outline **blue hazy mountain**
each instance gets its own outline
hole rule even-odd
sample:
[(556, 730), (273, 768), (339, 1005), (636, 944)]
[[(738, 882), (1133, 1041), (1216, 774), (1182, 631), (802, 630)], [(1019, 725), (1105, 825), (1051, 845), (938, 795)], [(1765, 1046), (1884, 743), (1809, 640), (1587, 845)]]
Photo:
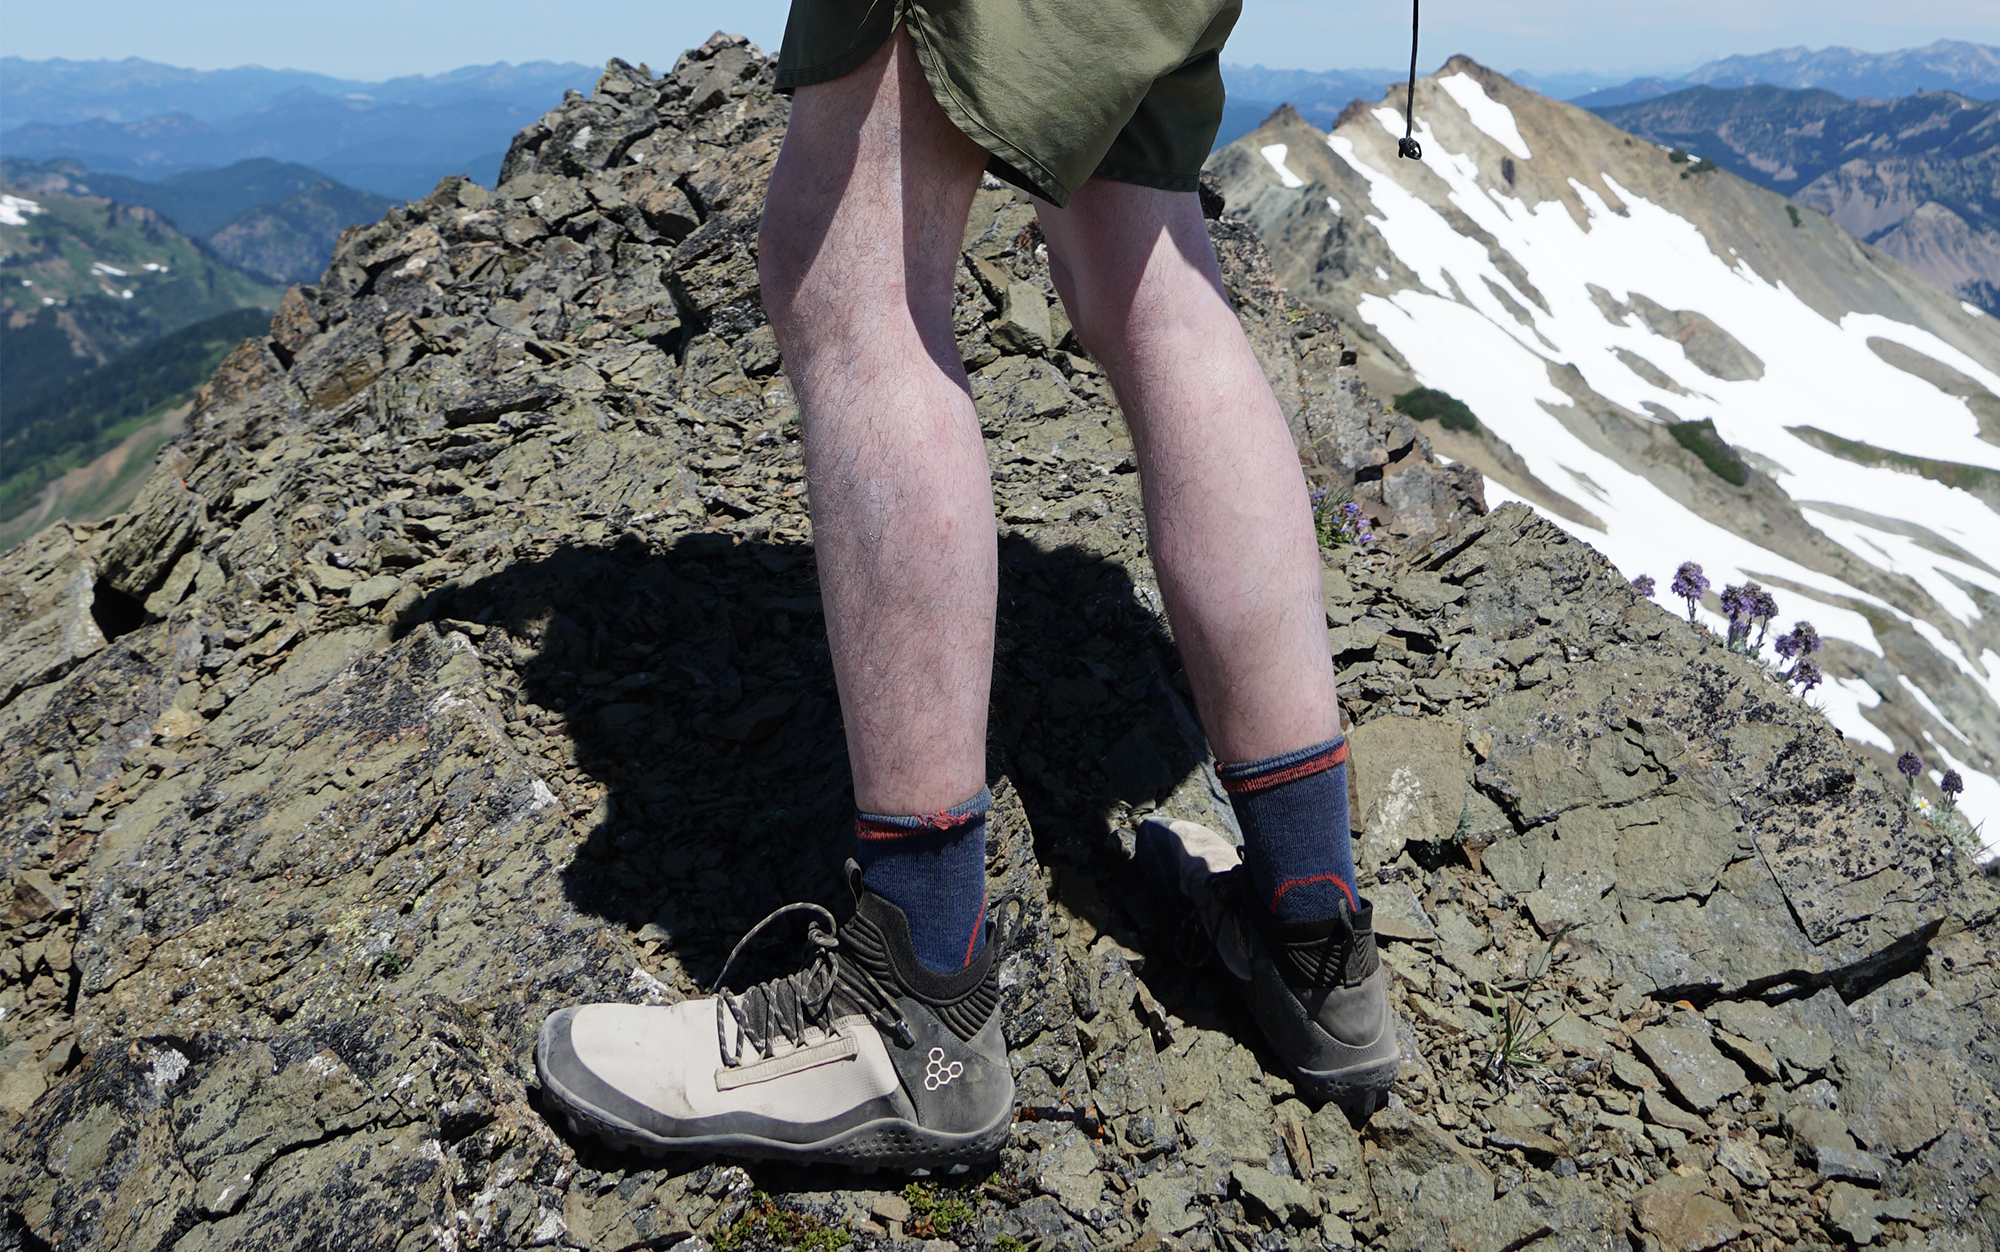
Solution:
[(120, 61), (29, 60), (0, 57), (0, 152), (11, 158), (78, 160), (94, 172), (155, 180), (186, 171), (221, 167), (257, 157), (306, 165), (350, 186), (400, 200), (426, 194), (445, 174), (467, 174), (490, 184), (512, 134), (535, 119), (567, 89), (589, 90), (599, 71), (591, 66), (554, 62), (468, 67), (437, 75), (404, 77), (373, 83), (260, 66), (200, 72), (131, 58)]
[(1765, 85), (1796, 89), (1822, 89), (1852, 99), (1895, 99), (1922, 91), (1950, 91), (1977, 100), (2000, 99), (2000, 48), (1963, 41), (1940, 40), (1927, 46), (1877, 54), (1844, 47), (1831, 47), (1815, 51), (1802, 46), (1754, 55), (1728, 57), (1713, 61), (1680, 78), (1646, 77), (1568, 97), (1572, 103), (1600, 109), (1676, 93), (1694, 85), (1723, 89)]

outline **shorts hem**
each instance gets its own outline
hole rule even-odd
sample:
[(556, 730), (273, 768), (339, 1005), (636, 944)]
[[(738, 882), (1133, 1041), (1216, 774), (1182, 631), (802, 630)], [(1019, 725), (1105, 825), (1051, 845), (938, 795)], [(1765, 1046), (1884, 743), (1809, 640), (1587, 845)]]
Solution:
[(781, 62), (774, 89), (787, 95), (800, 87), (819, 85), (837, 80), (855, 71), (869, 60), (893, 34), (901, 18), (900, 5), (892, 5), (888, 7), (889, 20), (878, 33), (864, 33), (864, 41), (846, 55), (834, 61), (815, 66), (786, 68)]
[(1200, 174), (1184, 175), (1162, 174), (1157, 172), (1107, 163), (1099, 163), (1092, 176), (1163, 191), (1191, 193), (1198, 191)]
[(1032, 184), (1030, 191), (1060, 208), (1066, 206), (1073, 193), (1038, 160), (985, 125), (956, 95), (922, 24), (910, 19), (922, 16), (917, 4), (903, 5), (903, 24), (909, 31), (921, 67), (935, 99), (950, 121), (971, 140), (1008, 166), (1011, 171)]

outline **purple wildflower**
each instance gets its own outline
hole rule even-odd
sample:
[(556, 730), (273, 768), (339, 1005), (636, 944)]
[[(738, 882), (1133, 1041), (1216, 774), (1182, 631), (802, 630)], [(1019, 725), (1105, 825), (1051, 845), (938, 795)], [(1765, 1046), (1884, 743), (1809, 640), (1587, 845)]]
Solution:
[(1656, 586), (1655, 581), (1650, 575), (1642, 574), (1631, 581), (1631, 586), (1645, 598), (1654, 598)]
[(1695, 619), (1695, 605), (1711, 586), (1710, 580), (1703, 574), (1702, 567), (1697, 563), (1689, 561), (1679, 567), (1670, 586), (1670, 591), (1687, 602), (1689, 620), (1691, 624)]
[(1812, 627), (1812, 622), (1792, 622), (1792, 627), (1778, 637), (1778, 642), (1771, 645), (1778, 650), (1778, 656), (1788, 659), (1799, 658), (1792, 663), (1792, 672), (1798, 672), (1798, 667), (1820, 649), (1820, 633)]
[(1795, 623), (1791, 630), (1777, 639), (1773, 645), (1780, 656), (1786, 658), (1809, 656), (1819, 650), (1822, 642), (1816, 630), (1809, 621), (1802, 620)]
[(1897, 771), (1910, 780), (1913, 785), (1923, 770), (1923, 764), (1921, 758), (1913, 751), (1906, 751), (1897, 761)]
[(1772, 620), (1779, 611), (1774, 597), (1758, 584), (1753, 581), (1748, 583), (1746, 589), (1750, 594), (1751, 617), (1758, 622), (1758, 636), (1753, 651), (1761, 647)]
[(1733, 651), (1748, 637), (1750, 600), (1748, 589), (1744, 585), (1726, 585), (1719, 599), (1721, 607), (1728, 621), (1727, 634), (1727, 646)]
[(1789, 680), (1800, 684), (1800, 692), (1802, 696), (1822, 681), (1823, 673), (1817, 662), (1808, 657), (1803, 657), (1796, 664), (1788, 676)]
[(1963, 779), (1956, 769), (1945, 771), (1939, 785), (1947, 804), (1955, 805), (1957, 797), (1963, 790)]
[(1313, 513), (1322, 544), (1330, 545), (1342, 543), (1366, 544), (1375, 541), (1369, 520), (1358, 503), (1352, 500), (1336, 501), (1328, 490), (1323, 489), (1312, 493)]

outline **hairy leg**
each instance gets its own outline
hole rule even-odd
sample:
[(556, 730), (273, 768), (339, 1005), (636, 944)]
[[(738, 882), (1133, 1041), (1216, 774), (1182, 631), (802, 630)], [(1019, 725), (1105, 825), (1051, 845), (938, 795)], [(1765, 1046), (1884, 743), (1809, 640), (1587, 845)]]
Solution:
[(840, 80), (797, 90), (784, 146), (772, 176), (759, 241), (762, 294), (801, 408), (812, 518), (828, 629), (859, 809), (886, 814), (938, 813), (982, 791), (997, 579), (997, 548), (987, 459), (951, 326), (953, 276), (961, 234), (987, 154), (949, 123), (931, 93), (901, 28), (868, 63)]
[(1131, 428), (1139, 457), (1151, 551), (1180, 649), (1213, 750), (1224, 760), (1248, 762), (1331, 740), (1340, 733), (1333, 667), (1326, 643), (1318, 550), (1306, 484), (1286, 422), (1224, 293), (1196, 197), (1093, 178), (1061, 209), (1037, 203), (1057, 284), (1080, 338), (1109, 375)]

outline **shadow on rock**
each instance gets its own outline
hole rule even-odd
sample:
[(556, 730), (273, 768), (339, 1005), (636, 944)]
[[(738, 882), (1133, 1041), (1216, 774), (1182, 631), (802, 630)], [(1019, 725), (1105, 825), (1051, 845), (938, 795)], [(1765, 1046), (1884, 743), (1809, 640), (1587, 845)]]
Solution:
[[(564, 874), (564, 891), (576, 909), (637, 931), (642, 949), (671, 956), (694, 986), (707, 987), (736, 938), (766, 913), (791, 900), (814, 900), (844, 913), (837, 867), (851, 852), (852, 791), (810, 546), (700, 532), (656, 552), (633, 535), (609, 548), (568, 548), (506, 569), (425, 605), (419, 615), (475, 637), (488, 660), (512, 657), (523, 699), (505, 711), (509, 732), (526, 753), (549, 763), (590, 829)], [(1015, 782), (1040, 861), (1071, 908), (1111, 928), (1113, 884), (1094, 888), (1119, 846), (1110, 831), (1179, 786), (1203, 778), (1184, 729), (1186, 701), (1169, 687), (1175, 653), (1121, 566), (1071, 546), (1048, 551), (1020, 537), (1004, 539), (988, 773)], [(734, 982), (765, 973), (753, 963)]]

